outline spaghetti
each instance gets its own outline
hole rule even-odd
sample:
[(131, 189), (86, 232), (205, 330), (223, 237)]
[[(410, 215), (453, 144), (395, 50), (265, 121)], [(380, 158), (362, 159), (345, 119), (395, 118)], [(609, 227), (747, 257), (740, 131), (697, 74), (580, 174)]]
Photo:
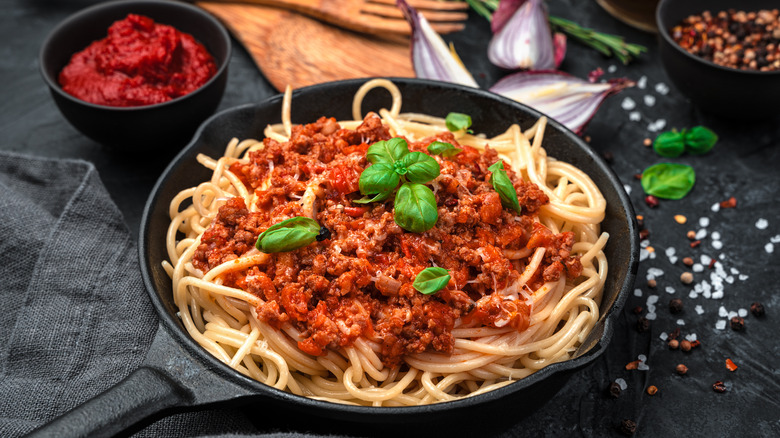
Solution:
[[(391, 81), (371, 80), (359, 90), (353, 101), (353, 121), (322, 118), (311, 125), (293, 126), (290, 120), (290, 89), (286, 90), (281, 124), (266, 127), (264, 141), (232, 139), (220, 159), (198, 155), (198, 161), (213, 171), (212, 178), (175, 196), (170, 205), (171, 224), (166, 238), (169, 258), (163, 265), (172, 279), (174, 298), (184, 327), (203, 348), (239, 372), (275, 388), (316, 399), (372, 406), (406, 406), (441, 402), (487, 392), (520, 379), (552, 363), (571, 358), (599, 318), (599, 307), (608, 264), (603, 252), (608, 236), (600, 231), (606, 202), (592, 180), (578, 168), (547, 156), (542, 144), (547, 119), (541, 118), (524, 132), (517, 124), (493, 138), (446, 130), (443, 119), (422, 114), (400, 113), (401, 94)], [(436, 156), (442, 173), (428, 185), (436, 192), (439, 217), (435, 227), (423, 233), (408, 233), (392, 221), (392, 201), (358, 204), (358, 178), (367, 165), (365, 154), (370, 142), (404, 136), (411, 150), (423, 151), (434, 140), (449, 142), (463, 151), (451, 157)], [(259, 234), (272, 225), (293, 216), (308, 216), (329, 229), (329, 238), (287, 253), (264, 254), (253, 247)], [(503, 159), (523, 207), (521, 215), (502, 207), (488, 180), (488, 165)], [(453, 275), (446, 288), (433, 295), (422, 295), (411, 287), (412, 280), (426, 265), (448, 268)], [(361, 101), (368, 91), (377, 86), (387, 88), (394, 98), (391, 109), (360, 116)]]

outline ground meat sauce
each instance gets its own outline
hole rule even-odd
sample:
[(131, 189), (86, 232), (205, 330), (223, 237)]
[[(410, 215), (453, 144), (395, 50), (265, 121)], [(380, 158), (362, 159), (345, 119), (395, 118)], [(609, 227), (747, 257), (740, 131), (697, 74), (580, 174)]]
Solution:
[[(574, 235), (570, 232), (555, 235), (532, 219), (549, 198), (534, 184), (521, 181), (509, 165), (505, 165), (517, 191), (523, 215), (502, 207), (499, 196), (490, 184), (488, 167), (498, 160), (497, 153), (488, 147), (484, 152), (459, 144), (449, 132), (409, 144), (410, 150), (423, 152), (434, 139), (451, 143), (464, 151), (450, 158), (435, 156), (441, 167), (441, 175), (430, 184), (436, 195), (439, 217), (436, 227), (421, 234), (406, 232), (394, 222), (392, 200), (364, 205), (351, 202), (362, 197), (357, 188), (360, 175), (368, 164), (365, 156), (368, 145), (391, 136), (376, 114), (369, 114), (356, 130), (341, 129), (335, 119), (322, 117), (314, 124), (294, 127), (289, 143), (264, 139), (264, 149), (250, 153), (248, 162), (233, 163), (229, 169), (257, 195), (259, 211), (250, 212), (241, 197), (227, 200), (206, 232), (194, 257), (194, 266), (204, 272), (251, 250), (259, 234), (270, 226), (290, 217), (303, 215), (300, 199), (310, 180), (319, 182), (325, 194), (317, 201), (316, 220), (330, 231), (332, 237), (290, 252), (271, 254), (271, 262), (222, 277), (223, 283), (251, 292), (265, 301), (256, 310), (261, 319), (278, 328), (289, 322), (302, 332), (299, 349), (313, 355), (321, 355), (327, 347), (347, 347), (362, 335), (380, 343), (382, 362), (391, 366), (399, 363), (404, 354), (428, 351), (451, 352), (455, 341), (451, 332), (458, 317), (466, 324), (499, 327), (510, 326), (522, 331), (528, 327), (530, 310), (521, 294), (517, 299), (492, 292), (512, 285), (519, 277), (527, 259), (511, 261), (502, 251), (546, 247), (544, 262), (529, 283), (531, 290), (565, 275), (575, 279), (583, 270), (578, 258), (570, 255)], [(434, 265), (449, 269), (452, 278), (447, 287), (433, 295), (420, 294), (411, 285), (419, 271)]]
[(75, 54), (59, 76), (59, 82), (64, 91), (82, 100), (95, 104), (122, 107), (140, 106), (161, 103), (190, 93), (199, 88), (215, 75), (217, 67), (211, 54), (189, 34), (180, 32), (171, 26), (160, 24), (145, 16), (130, 14), (125, 19), (115, 22), (109, 27), (107, 37), (91, 44), (84, 50)]

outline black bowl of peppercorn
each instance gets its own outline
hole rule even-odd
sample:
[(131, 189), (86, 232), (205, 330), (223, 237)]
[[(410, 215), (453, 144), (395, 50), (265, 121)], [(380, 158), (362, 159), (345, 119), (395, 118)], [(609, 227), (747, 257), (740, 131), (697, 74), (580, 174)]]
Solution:
[(673, 84), (703, 111), (730, 118), (769, 118), (780, 114), (780, 26), (780, 17), (775, 0), (691, 0), (683, 1), (661, 0), (656, 11), (658, 29), (659, 49), (663, 65)]

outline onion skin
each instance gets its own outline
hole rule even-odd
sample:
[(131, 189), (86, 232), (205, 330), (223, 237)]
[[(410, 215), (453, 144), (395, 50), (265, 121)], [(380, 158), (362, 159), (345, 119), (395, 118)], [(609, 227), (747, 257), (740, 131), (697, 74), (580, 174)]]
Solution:
[(520, 69), (537, 70), (547, 70), (557, 68), (565, 55), (566, 39), (564, 35), (553, 37), (548, 19), (548, 12), (543, 0), (516, 0), (508, 1), (504, 0), (500, 3), (491, 23), (494, 34), (488, 47), (488, 58), (496, 66), (512, 70)]

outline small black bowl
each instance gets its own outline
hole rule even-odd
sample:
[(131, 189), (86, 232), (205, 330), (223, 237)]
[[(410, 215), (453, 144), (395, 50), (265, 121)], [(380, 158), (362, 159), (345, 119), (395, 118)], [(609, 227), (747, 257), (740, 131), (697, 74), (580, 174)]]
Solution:
[(777, 0), (661, 0), (656, 11), (656, 19), (658, 30), (659, 50), (663, 65), (672, 83), (698, 107), (703, 111), (724, 117), (738, 119), (761, 118), (769, 118), (780, 114), (780, 71), (760, 71), (740, 70), (719, 65), (689, 53), (678, 45), (672, 38), (669, 30), (687, 17), (708, 10), (713, 14), (723, 10), (734, 9), (748, 12), (776, 8)]
[[(127, 0), (99, 4), (85, 9), (69, 17), (52, 31), (42, 45), (39, 57), (41, 72), (59, 109), (68, 121), (81, 132), (104, 146), (119, 150), (145, 150), (169, 146), (179, 149), (188, 142), (199, 125), (215, 111), (224, 93), (231, 50), (230, 36), (222, 24), (206, 12), (192, 5), (180, 2), (159, 0)], [(170, 25), (182, 32), (189, 33), (211, 53), (217, 65), (217, 73), (202, 87), (186, 95), (163, 103), (133, 107), (116, 107), (92, 104), (77, 98), (63, 91), (58, 81), (58, 76), (73, 54), (87, 47), (91, 42), (104, 38), (110, 25), (115, 21), (123, 19), (130, 13), (144, 15), (158, 23)]]

